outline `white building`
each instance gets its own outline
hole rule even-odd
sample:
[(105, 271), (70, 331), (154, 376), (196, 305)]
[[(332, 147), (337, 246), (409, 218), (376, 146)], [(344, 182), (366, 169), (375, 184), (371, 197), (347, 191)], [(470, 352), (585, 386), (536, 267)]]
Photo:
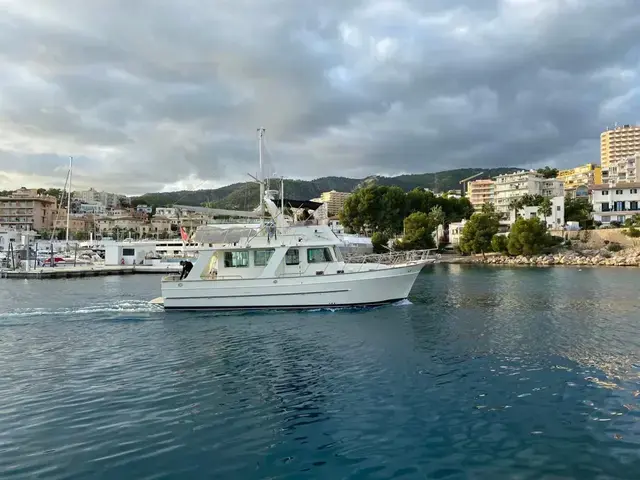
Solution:
[(556, 179), (546, 179), (535, 171), (522, 171), (511, 174), (499, 175), (495, 180), (495, 204), (497, 212), (503, 214), (509, 214), (511, 202), (526, 195), (541, 195), (545, 197), (564, 197), (564, 190), (563, 181)]
[(89, 203), (99, 202), (107, 208), (116, 208), (119, 206), (121, 199), (127, 198), (118, 194), (107, 192), (102, 192), (91, 188), (84, 191), (77, 191), (73, 193), (73, 197), (82, 201), (82, 202)]
[(124, 242), (122, 243), (113, 243), (105, 244), (105, 265), (141, 265), (148, 254), (156, 254), (156, 246), (154, 243), (132, 242), (130, 243)]
[(565, 204), (565, 200), (564, 196), (551, 197), (551, 215), (545, 217), (540, 214), (538, 206), (527, 206), (519, 210), (517, 216), (513, 209), (510, 213), (510, 223), (513, 224), (518, 216), (526, 219), (535, 218), (545, 221), (548, 228), (554, 228), (556, 229), (563, 228), (565, 224), (565, 217), (564, 212)]
[(461, 237), (465, 224), (466, 226), (467, 220), (463, 220), (459, 222), (450, 223), (448, 227), (448, 233), (449, 243), (453, 246), (459, 246)]
[(100, 202), (90, 202), (86, 203), (79, 204), (79, 213), (84, 214), (103, 215), (106, 213), (106, 209), (105, 205)]
[(141, 204), (136, 207), (136, 211), (139, 213), (143, 213), (150, 214), (152, 213), (153, 209), (152, 207), (145, 204)]
[(173, 219), (178, 217), (177, 209), (176, 208), (168, 207), (157, 207), (155, 215), (157, 216), (169, 218)]
[(592, 190), (591, 202), (593, 209), (593, 220), (606, 225), (613, 221), (624, 223), (626, 219), (630, 218), (640, 213), (640, 183), (619, 183), (613, 186), (605, 185), (593, 185)]
[(623, 159), (611, 160), (608, 166), (602, 168), (602, 183), (611, 185), (612, 184), (637, 181), (637, 164), (640, 160), (640, 153), (636, 153), (636, 154)]

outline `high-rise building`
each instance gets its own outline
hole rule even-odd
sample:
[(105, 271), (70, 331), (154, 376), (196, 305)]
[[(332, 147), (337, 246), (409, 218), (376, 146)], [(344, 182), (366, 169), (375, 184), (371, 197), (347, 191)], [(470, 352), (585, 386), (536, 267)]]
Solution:
[(349, 197), (350, 193), (344, 192), (338, 192), (334, 190), (328, 192), (324, 192), (321, 194), (320, 201), (327, 204), (327, 212), (329, 216), (338, 215), (343, 208), (346, 200)]
[(469, 199), (475, 210), (480, 210), (486, 203), (494, 203), (495, 199), (495, 182), (490, 179), (483, 179), (479, 180), (471, 181), (467, 183), (467, 196)]
[(495, 180), (495, 201), (496, 211), (503, 214), (510, 214), (512, 201), (520, 198), (526, 195), (539, 195), (551, 198), (560, 196), (564, 196), (564, 186), (562, 181), (557, 179), (547, 179), (535, 171), (522, 171), (511, 174), (498, 175)]
[(601, 142), (600, 146), (601, 154), (601, 164), (602, 168), (608, 167), (610, 162), (624, 159), (640, 151), (640, 126), (623, 125), (623, 126), (607, 130), (601, 133)]
[(8, 197), (0, 197), (0, 226), (13, 228), (17, 230), (34, 230), (38, 231), (49, 230), (53, 227), (54, 218), (56, 210), (56, 201), (55, 197), (38, 194), (37, 190), (23, 188), (14, 192)]

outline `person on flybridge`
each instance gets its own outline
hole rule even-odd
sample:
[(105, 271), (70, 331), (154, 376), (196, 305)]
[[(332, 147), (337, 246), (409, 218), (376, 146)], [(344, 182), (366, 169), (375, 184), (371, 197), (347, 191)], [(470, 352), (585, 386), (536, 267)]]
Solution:
[(180, 264), (183, 268), (181, 273), (180, 280), (187, 278), (187, 277), (192, 269), (193, 268), (193, 264), (189, 261), (180, 261)]

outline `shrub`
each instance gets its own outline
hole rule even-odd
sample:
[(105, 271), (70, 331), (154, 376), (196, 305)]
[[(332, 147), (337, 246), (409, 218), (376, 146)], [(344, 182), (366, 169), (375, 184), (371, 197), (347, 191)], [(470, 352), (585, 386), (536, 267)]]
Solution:
[(611, 221), (609, 225), (610, 225), (611, 228), (620, 228), (622, 226), (621, 222), (617, 221)]
[(380, 232), (376, 232), (372, 235), (371, 240), (372, 244), (374, 253), (384, 253), (389, 251), (388, 247), (389, 238), (390, 238), (387, 234)]
[(491, 247), (494, 252), (503, 253), (508, 253), (508, 238), (504, 235), (499, 235), (497, 234), (492, 237), (491, 242)]
[(621, 232), (625, 235), (629, 237), (635, 238), (640, 237), (640, 230), (636, 228), (633, 226)]
[(624, 249), (623, 248), (619, 243), (614, 242), (610, 242), (607, 246), (607, 250), (611, 252), (618, 252)]

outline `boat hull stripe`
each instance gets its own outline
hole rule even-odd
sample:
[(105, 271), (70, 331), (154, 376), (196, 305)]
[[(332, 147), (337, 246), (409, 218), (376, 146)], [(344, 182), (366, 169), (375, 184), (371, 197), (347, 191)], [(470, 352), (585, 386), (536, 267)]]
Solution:
[(275, 296), (289, 296), (296, 295), (294, 296), (311, 295), (324, 294), (345, 293), (351, 291), (348, 289), (340, 289), (338, 290), (329, 290), (305, 292), (294, 292), (272, 293), (262, 293), (250, 294), (230, 295), (200, 296), (168, 297), (172, 300), (187, 300), (210, 299), (217, 299), (222, 298), (226, 299), (231, 298), (264, 297)]
[(173, 306), (169, 307), (165, 306), (165, 310), (179, 310), (183, 311), (192, 310), (232, 311), (238, 311), (242, 310), (246, 311), (267, 310), (298, 310), (321, 309), (348, 308), (381, 306), (391, 304), (405, 299), (403, 298), (399, 298), (383, 301), (366, 303), (344, 304), (330, 304), (308, 305), (293, 306), (289, 305), (281, 306), (238, 306), (234, 307), (230, 306), (195, 306), (189, 307)]

